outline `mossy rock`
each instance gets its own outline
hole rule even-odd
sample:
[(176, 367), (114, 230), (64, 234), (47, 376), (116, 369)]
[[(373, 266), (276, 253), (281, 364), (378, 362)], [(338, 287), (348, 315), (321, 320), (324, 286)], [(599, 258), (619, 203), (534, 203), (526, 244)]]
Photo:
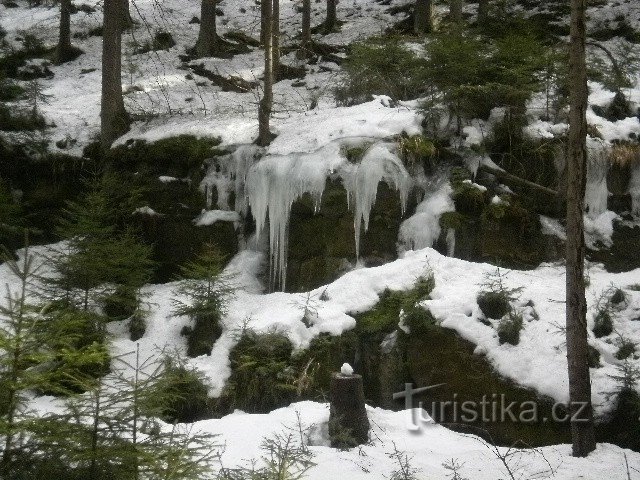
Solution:
[[(306, 291), (330, 282), (343, 273), (346, 265), (355, 263), (356, 257), (354, 222), (354, 213), (348, 209), (347, 194), (341, 183), (331, 179), (326, 185), (319, 212), (315, 212), (313, 201), (309, 195), (305, 195), (292, 205), (289, 229), (287, 291)], [(400, 200), (397, 192), (391, 189), (382, 181), (378, 186), (378, 194), (370, 215), (369, 230), (361, 232), (360, 247), (360, 260), (366, 265), (378, 265), (397, 258), (397, 236), (402, 219)]]
[(600, 310), (596, 315), (594, 322), (594, 326), (592, 330), (597, 339), (609, 335), (613, 332), (613, 320), (609, 312), (605, 310)]
[(193, 225), (193, 216), (149, 215), (136, 215), (136, 223), (140, 228), (143, 240), (153, 246), (152, 258), (157, 264), (153, 276), (152, 281), (156, 283), (162, 283), (174, 280), (180, 272), (180, 267), (189, 261), (194, 260), (201, 251), (204, 244), (209, 243), (216, 244), (225, 258), (230, 259), (238, 252), (238, 239), (233, 222), (217, 222), (212, 225), (204, 226)]
[(193, 319), (193, 326), (184, 326), (180, 334), (187, 337), (187, 355), (193, 358), (205, 355), (209, 356), (215, 343), (222, 333), (222, 327), (220, 324), (220, 319), (218, 315), (206, 314), (199, 314)]
[(508, 343), (515, 346), (519, 344), (520, 340), (520, 333), (523, 328), (523, 320), (522, 315), (512, 312), (510, 315), (502, 319), (499, 324), (497, 330), (499, 342), (501, 344)]
[(591, 250), (587, 251), (587, 257), (590, 261), (595, 262), (603, 263), (607, 271), (614, 273), (630, 271), (640, 267), (640, 255), (636, 252), (640, 252), (640, 226), (634, 225), (632, 226), (627, 223), (614, 220), (613, 224), (614, 228), (612, 238), (612, 246), (609, 248), (604, 248), (600, 250)]
[(150, 143), (143, 140), (132, 140), (123, 145), (119, 145), (111, 149), (106, 155), (106, 161), (111, 163), (118, 168), (125, 168), (133, 172), (144, 170), (160, 175), (174, 176), (180, 178), (190, 177), (201, 169), (204, 160), (225, 153), (217, 148), (222, 141), (218, 138), (202, 138), (189, 135), (180, 135)]
[(471, 184), (462, 182), (458, 184), (454, 187), (453, 200), (457, 212), (468, 215), (477, 216), (481, 214), (487, 202), (487, 193), (485, 190), (478, 188)]
[(592, 345), (588, 345), (588, 351), (587, 356), (588, 360), (588, 364), (590, 368), (599, 368), (602, 366), (600, 361), (601, 355), (599, 351), (594, 347)]

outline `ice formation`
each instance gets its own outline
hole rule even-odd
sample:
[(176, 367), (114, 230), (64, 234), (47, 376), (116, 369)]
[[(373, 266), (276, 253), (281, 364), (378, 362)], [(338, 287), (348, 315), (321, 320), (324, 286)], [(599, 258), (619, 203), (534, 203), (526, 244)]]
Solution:
[(608, 191), (607, 184), (607, 175), (609, 167), (608, 154), (608, 148), (603, 140), (587, 137), (587, 174), (585, 196), (584, 200), (586, 213), (591, 219), (595, 219), (607, 210)]
[(443, 212), (456, 210), (451, 197), (452, 189), (445, 177), (445, 181), (430, 195), (426, 195), (425, 199), (416, 207), (416, 213), (401, 224), (398, 237), (399, 249), (401, 252), (409, 250), (416, 250), (431, 247), (440, 235), (441, 231), (439, 220)]
[(306, 194), (310, 195), (318, 211), (327, 178), (341, 179), (348, 195), (349, 205), (354, 211), (354, 219), (356, 250), (358, 256), (361, 228), (368, 229), (370, 212), (375, 202), (378, 183), (382, 180), (399, 192), (403, 211), (406, 204), (411, 184), (411, 179), (401, 161), (393, 152), (395, 144), (379, 143), (369, 148), (359, 164), (350, 163), (343, 154), (340, 147), (355, 140), (334, 141), (312, 153), (293, 153), (285, 155), (268, 155), (249, 170), (246, 181), (247, 198), (256, 222), (256, 231), (260, 234), (268, 223), (269, 232), (271, 281), (273, 286), (278, 286), (284, 290), (286, 286), (288, 231), (290, 213), (293, 202)]

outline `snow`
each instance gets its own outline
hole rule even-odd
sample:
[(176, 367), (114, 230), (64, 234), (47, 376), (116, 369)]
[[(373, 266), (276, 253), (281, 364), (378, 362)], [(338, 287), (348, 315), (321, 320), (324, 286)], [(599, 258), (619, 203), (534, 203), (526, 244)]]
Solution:
[(300, 152), (284, 154), (269, 154), (250, 168), (246, 178), (246, 193), (251, 210), (256, 222), (256, 230), (259, 237), (268, 224), (270, 261), (272, 276), (271, 281), (284, 290), (287, 264), (288, 226), (292, 203), (306, 194), (310, 195), (316, 210), (320, 208), (322, 196), (328, 178), (339, 178), (347, 191), (350, 205), (354, 212), (354, 219), (356, 252), (359, 253), (360, 230), (367, 232), (370, 212), (375, 202), (379, 182), (383, 181), (398, 191), (403, 211), (406, 204), (411, 184), (411, 180), (401, 161), (393, 152), (395, 145), (382, 142), (375, 144), (368, 149), (360, 163), (351, 164), (342, 153), (342, 146), (354, 140), (333, 141), (313, 152)]
[(235, 211), (213, 210), (203, 210), (201, 214), (193, 221), (196, 226), (205, 226), (212, 225), (217, 222), (231, 222), (238, 223), (240, 219), (239, 215)]
[(340, 373), (345, 376), (349, 376), (353, 374), (354, 371), (352, 367), (348, 363), (344, 363), (341, 368)]
[(148, 206), (142, 206), (144, 207), (139, 207), (135, 209), (133, 213), (136, 214), (150, 215), (153, 216), (159, 215), (158, 213)]
[[(329, 409), (327, 404), (311, 402), (300, 402), (267, 414), (249, 414), (237, 411), (220, 419), (200, 421), (194, 424), (194, 430), (207, 432), (220, 435), (219, 442), (225, 445), (221, 455), (221, 463), (226, 468), (246, 466), (250, 459), (260, 458), (262, 452), (260, 447), (264, 438), (272, 438), (274, 434), (298, 432), (299, 427), (308, 432), (306, 436), (315, 465), (304, 476), (310, 480), (325, 480), (329, 478), (347, 478), (351, 480), (362, 480), (392, 478), (391, 474), (399, 469), (397, 462), (389, 455), (396, 449), (409, 457), (411, 466), (417, 469), (419, 478), (449, 479), (452, 472), (443, 466), (453, 459), (461, 464), (460, 475), (477, 480), (494, 480), (498, 478), (511, 478), (493, 449), (478, 437), (454, 432), (431, 422), (426, 412), (417, 410), (393, 412), (367, 406), (367, 414), (372, 426), (371, 442), (351, 450), (337, 450), (329, 447), (328, 431)], [(625, 455), (632, 471), (640, 470), (640, 455), (608, 444), (599, 444), (595, 452), (584, 458), (571, 457), (571, 445), (558, 445), (529, 450), (512, 450), (507, 462), (516, 478), (552, 478), (560, 480), (601, 480), (606, 477), (615, 480), (626, 480)], [(418, 430), (409, 430), (407, 426), (413, 418), (424, 419)], [(496, 451), (501, 455), (507, 453), (507, 448), (500, 448)]]
[(432, 195), (426, 195), (424, 200), (417, 206), (415, 214), (403, 222), (400, 227), (398, 237), (399, 250), (402, 252), (409, 250), (417, 250), (433, 246), (435, 242), (439, 237), (441, 232), (440, 222), (439, 224), (440, 217), (443, 213), (456, 210), (451, 197), (452, 189), (449, 182), (444, 182)]

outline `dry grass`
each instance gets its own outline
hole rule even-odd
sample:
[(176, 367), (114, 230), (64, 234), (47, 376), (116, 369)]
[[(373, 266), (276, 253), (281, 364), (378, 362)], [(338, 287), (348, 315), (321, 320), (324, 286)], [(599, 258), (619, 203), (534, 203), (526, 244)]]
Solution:
[(622, 167), (633, 166), (640, 163), (640, 143), (623, 142), (625, 143), (618, 143), (612, 146), (609, 153), (609, 159), (610, 163)]

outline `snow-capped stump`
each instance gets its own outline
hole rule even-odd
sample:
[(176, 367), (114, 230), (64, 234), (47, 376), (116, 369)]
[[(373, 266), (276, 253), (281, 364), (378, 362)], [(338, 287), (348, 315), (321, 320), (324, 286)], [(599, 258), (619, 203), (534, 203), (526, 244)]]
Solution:
[(330, 402), (329, 434), (331, 441), (331, 446), (335, 448), (351, 448), (366, 443), (369, 438), (369, 424), (365, 404), (362, 375), (353, 374), (353, 368), (345, 362), (342, 367), (340, 373), (334, 373), (331, 378), (330, 395)]

